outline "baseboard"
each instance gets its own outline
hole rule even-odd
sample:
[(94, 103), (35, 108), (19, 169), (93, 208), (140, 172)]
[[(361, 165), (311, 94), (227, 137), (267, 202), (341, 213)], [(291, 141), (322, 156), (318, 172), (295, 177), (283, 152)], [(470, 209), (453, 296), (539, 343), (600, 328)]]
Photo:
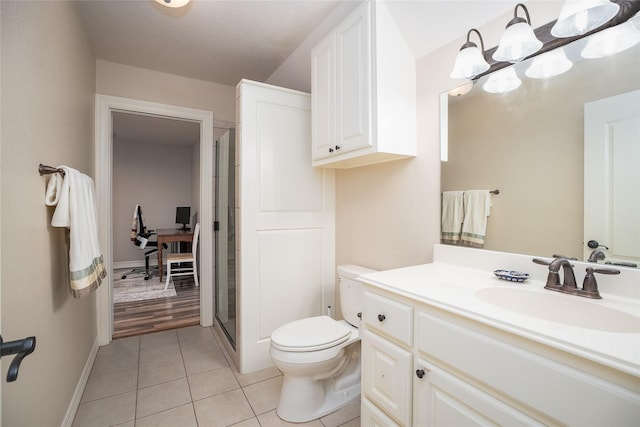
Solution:
[[(113, 262), (113, 267), (114, 269), (135, 268), (141, 268), (145, 266), (144, 260), (138, 260), (134, 261)], [(155, 268), (157, 268), (157, 260), (152, 261), (154, 262), (150, 262), (150, 267)]]
[(71, 427), (75, 418), (82, 396), (84, 391), (99, 348), (98, 337), (96, 336), (91, 350), (77, 385), (62, 423), (61, 422), (61, 427)]

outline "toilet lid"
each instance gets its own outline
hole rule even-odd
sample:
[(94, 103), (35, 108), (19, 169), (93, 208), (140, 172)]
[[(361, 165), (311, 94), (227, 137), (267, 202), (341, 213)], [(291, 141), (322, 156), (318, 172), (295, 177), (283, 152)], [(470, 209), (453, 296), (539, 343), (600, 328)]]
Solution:
[(335, 346), (347, 340), (351, 334), (351, 330), (343, 324), (327, 316), (318, 316), (294, 321), (284, 325), (274, 331), (271, 336), (271, 342), (274, 347), (283, 351), (300, 352), (321, 350)]

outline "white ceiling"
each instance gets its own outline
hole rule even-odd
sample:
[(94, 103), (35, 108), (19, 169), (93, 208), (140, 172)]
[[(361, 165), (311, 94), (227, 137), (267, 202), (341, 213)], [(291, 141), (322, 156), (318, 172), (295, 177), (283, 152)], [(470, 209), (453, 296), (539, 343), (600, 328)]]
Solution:
[[(184, 9), (168, 9), (151, 0), (94, 0), (76, 2), (96, 57), (108, 61), (234, 86), (243, 78), (264, 82), (335, 7), (346, 0), (192, 0)], [(485, 23), (513, 8), (517, 2), (509, 0), (437, 0), (385, 0), (387, 5), (416, 59), (464, 35), (468, 29)], [(120, 139), (132, 140), (131, 132), (138, 132), (135, 120), (125, 120), (116, 132)], [(171, 133), (165, 130), (152, 137), (156, 141), (166, 140)], [(354, 7), (344, 7), (339, 9), (346, 15)], [(159, 125), (151, 129), (165, 129)], [(359, 1), (349, 0), (356, 6)], [(134, 127), (129, 131), (125, 125)]]

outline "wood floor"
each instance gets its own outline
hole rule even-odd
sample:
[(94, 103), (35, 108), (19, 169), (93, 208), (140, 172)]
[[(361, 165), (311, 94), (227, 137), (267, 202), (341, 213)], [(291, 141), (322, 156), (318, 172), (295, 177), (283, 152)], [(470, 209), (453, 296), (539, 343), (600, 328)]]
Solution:
[[(113, 338), (120, 338), (200, 324), (200, 288), (195, 286), (192, 278), (176, 278), (175, 285), (177, 296), (173, 297), (131, 302), (114, 303), (114, 331)], [(158, 280), (156, 277), (150, 280)]]

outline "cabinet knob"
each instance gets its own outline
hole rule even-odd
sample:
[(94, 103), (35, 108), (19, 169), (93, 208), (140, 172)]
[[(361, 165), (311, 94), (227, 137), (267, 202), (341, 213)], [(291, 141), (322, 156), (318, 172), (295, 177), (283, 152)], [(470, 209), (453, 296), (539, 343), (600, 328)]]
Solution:
[(331, 153), (335, 150), (333, 148), (329, 148), (329, 152)]
[(380, 314), (377, 316), (379, 321), (382, 322), (386, 319), (386, 316), (384, 314)]
[(426, 372), (422, 369), (418, 369), (417, 371), (416, 369), (416, 374), (418, 378), (422, 379), (424, 377), (425, 373)]
[(340, 149), (340, 146), (336, 145), (335, 148), (336, 151)]

